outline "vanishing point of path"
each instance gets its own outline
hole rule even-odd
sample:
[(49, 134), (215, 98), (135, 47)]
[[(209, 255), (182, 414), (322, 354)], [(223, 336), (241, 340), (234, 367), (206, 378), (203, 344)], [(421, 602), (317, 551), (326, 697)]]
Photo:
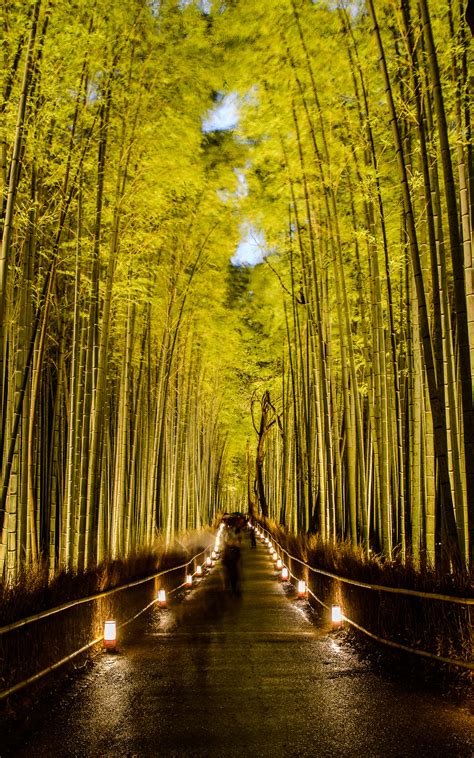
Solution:
[(182, 602), (165, 611), (155, 608), (138, 624), (132, 638), (121, 646), (120, 655), (101, 655), (93, 666), (62, 689), (60, 698), (54, 695), (35, 704), (42, 718), (5, 753), (0, 741), (0, 755), (63, 757), (136, 756), (230, 758), (236, 756), (259, 758), (372, 756), (406, 758), (473, 756), (472, 723), (466, 700), (453, 704), (447, 697), (417, 685), (387, 680), (358, 659), (352, 649), (317, 629), (307, 617), (304, 603), (292, 601), (272, 574), (271, 564), (261, 545), (253, 552), (246, 542), (243, 551), (243, 581), (240, 599), (224, 595), (219, 568)]

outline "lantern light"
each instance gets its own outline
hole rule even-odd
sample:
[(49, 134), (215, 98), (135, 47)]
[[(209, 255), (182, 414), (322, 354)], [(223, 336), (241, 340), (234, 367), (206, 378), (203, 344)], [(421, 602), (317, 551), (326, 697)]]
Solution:
[(274, 550), (272, 554), (272, 559), (275, 563), (278, 559), (278, 555), (276, 551)]
[(281, 572), (281, 577), (282, 581), (288, 581), (289, 577), (289, 572), (287, 567), (283, 566)]
[(215, 550), (213, 550), (211, 554), (211, 558), (214, 562), (216, 560), (217, 556), (217, 554)]
[(193, 578), (191, 574), (187, 574), (186, 577), (186, 583), (185, 581), (186, 587), (192, 587), (193, 582)]
[(203, 570), (201, 565), (197, 565), (196, 570), (196, 575), (198, 576), (202, 576)]
[(298, 597), (302, 598), (306, 596), (306, 584), (304, 580), (299, 580), (298, 583)]
[(104, 636), (103, 634), (104, 647), (108, 650), (114, 650), (117, 644), (116, 631), (116, 620), (108, 620), (104, 622)]
[(340, 626), (342, 625), (343, 619), (342, 610), (340, 606), (332, 606), (332, 608), (331, 617), (333, 626)]
[(279, 570), (281, 570), (283, 565), (282, 561), (279, 557), (276, 564), (276, 568)]
[(161, 608), (162, 607), (166, 606), (166, 593), (164, 589), (160, 589), (158, 592), (158, 604)]
[(210, 556), (209, 555), (206, 559), (206, 565), (207, 567), (211, 567), (212, 563), (212, 560)]

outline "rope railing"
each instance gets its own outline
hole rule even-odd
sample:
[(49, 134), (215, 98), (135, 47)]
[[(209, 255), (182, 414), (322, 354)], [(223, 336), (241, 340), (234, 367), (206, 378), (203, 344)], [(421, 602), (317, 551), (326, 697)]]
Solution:
[[(149, 576), (106, 591), (60, 605), (56, 607), (21, 620), (0, 628), (0, 634), (20, 628), (35, 621), (46, 618), (81, 604), (98, 600), (116, 593), (139, 585), (187, 567), (202, 555), (205, 555), (213, 549), (209, 546), (196, 554), (186, 562), (169, 568)], [(47, 675), (103, 641), (105, 635), (101, 635), (65, 657), (22, 681), (15, 684), (0, 692), (0, 701)], [(136, 614), (117, 625), (118, 630), (125, 627), (160, 601), (155, 598)], [(168, 594), (172, 595), (185, 587), (185, 582), (170, 590)]]
[[(132, 582), (83, 598), (68, 602), (0, 628), (0, 635), (25, 626), (41, 619), (49, 617), (76, 606), (104, 598), (118, 592), (135, 587), (170, 573), (185, 569), (198, 558), (213, 549), (209, 546), (185, 562)], [(346, 578), (333, 573), (313, 567), (287, 551), (269, 530), (260, 525), (260, 529), (267, 534), (273, 544), (278, 546), (282, 554), (311, 571), (341, 582), (376, 591), (383, 591), (420, 597), (426, 599), (458, 603), (469, 606), (473, 604), (474, 600), (469, 598), (461, 598), (372, 584)], [(474, 671), (474, 663), (444, 657), (381, 637), (360, 625), (345, 615), (343, 615), (344, 620), (352, 626), (371, 638), (390, 647), (448, 664)], [(33, 683), (103, 641), (104, 637), (101, 635), (67, 656), (20, 682), (13, 685), (0, 693), (0, 701)], [(130, 618), (118, 624), (117, 629), (125, 627), (158, 602), (158, 598), (154, 598), (151, 602)], [(324, 609), (331, 610), (308, 586), (307, 591)], [(170, 596), (186, 586), (185, 582), (169, 591)], [(296, 575), (288, 568), (290, 578), (298, 580)]]
[[(311, 566), (307, 563), (289, 553), (273, 535), (273, 534), (259, 523), (259, 529), (266, 533), (273, 544), (278, 546), (281, 552), (291, 559), (313, 572), (347, 584), (358, 586), (365, 589), (388, 592), (419, 597), (424, 599), (437, 600), (470, 606), (474, 603), (473, 598), (460, 598), (439, 594), (389, 587), (382, 585), (371, 584), (349, 579)], [(449, 658), (417, 648), (412, 647), (380, 636), (362, 626), (343, 614), (344, 621), (369, 637), (384, 645), (443, 663), (474, 671), (474, 663), (457, 659)], [(330, 610), (329, 606), (322, 601), (308, 586), (306, 591), (325, 609)], [(287, 566), (289, 576), (298, 581), (298, 577)]]
[(187, 567), (201, 555), (206, 553), (211, 548), (206, 548), (191, 558), (185, 563), (167, 569), (123, 585), (88, 596), (71, 601), (62, 604), (30, 616), (11, 623), (0, 628), (0, 635), (13, 630), (24, 626), (30, 623), (35, 622), (76, 606), (104, 598), (118, 592), (140, 585), (164, 575)]
[(420, 597), (425, 599), (436, 600), (464, 605), (474, 605), (474, 598), (462, 598), (455, 596), (426, 592), (404, 588), (391, 587), (386, 585), (379, 585), (355, 580), (321, 569), (314, 567), (288, 552), (269, 531), (260, 525), (260, 528), (267, 533), (272, 540), (279, 546), (280, 550), (290, 558), (302, 565), (314, 573), (320, 574), (344, 583), (375, 591), (383, 591), (389, 593)]

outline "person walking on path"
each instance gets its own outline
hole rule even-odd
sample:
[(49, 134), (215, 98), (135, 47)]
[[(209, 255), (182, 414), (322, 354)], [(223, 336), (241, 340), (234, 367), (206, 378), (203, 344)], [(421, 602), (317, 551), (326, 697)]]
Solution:
[(254, 528), (250, 526), (249, 528), (250, 530), (250, 540), (251, 548), (254, 549), (255, 549), (257, 545), (256, 541), (255, 530)]
[(233, 527), (231, 526), (227, 528), (225, 535), (225, 543), (222, 561), (225, 569), (226, 579), (226, 588), (231, 590), (232, 594), (240, 594), (240, 575), (241, 541), (241, 531), (239, 527)]

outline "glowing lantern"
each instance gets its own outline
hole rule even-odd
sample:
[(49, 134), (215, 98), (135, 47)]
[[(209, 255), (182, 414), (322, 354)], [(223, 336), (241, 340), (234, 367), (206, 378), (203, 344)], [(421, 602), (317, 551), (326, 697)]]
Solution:
[(192, 587), (193, 579), (192, 575), (191, 574), (187, 574), (186, 577), (186, 581), (185, 583), (187, 587)]
[(278, 555), (276, 551), (274, 550), (272, 554), (272, 559), (275, 563), (278, 559)]
[(343, 617), (341, 607), (339, 606), (332, 606), (332, 610), (331, 614), (332, 624), (334, 626), (341, 626), (343, 621)]
[(206, 565), (207, 567), (211, 567), (212, 565), (212, 561), (211, 557), (208, 556), (206, 559)]
[(108, 650), (115, 650), (117, 642), (116, 635), (116, 620), (108, 620), (104, 622), (104, 634), (103, 638), (104, 642), (104, 647)]
[(202, 570), (202, 566), (200, 565), (199, 564), (196, 568), (196, 574), (197, 576), (201, 576), (203, 572)]
[(289, 573), (288, 568), (283, 566), (281, 572), (281, 577), (282, 581), (288, 581), (289, 577)]
[(217, 554), (215, 550), (213, 550), (211, 554), (211, 558), (214, 562), (216, 560), (217, 556)]
[(160, 589), (158, 592), (158, 604), (161, 608), (162, 607), (166, 606), (166, 593), (164, 589)]
[(279, 557), (276, 564), (276, 568), (279, 570), (281, 570), (283, 565), (282, 561)]
[(306, 585), (305, 581), (299, 579), (298, 584), (298, 597), (302, 598), (306, 596)]

